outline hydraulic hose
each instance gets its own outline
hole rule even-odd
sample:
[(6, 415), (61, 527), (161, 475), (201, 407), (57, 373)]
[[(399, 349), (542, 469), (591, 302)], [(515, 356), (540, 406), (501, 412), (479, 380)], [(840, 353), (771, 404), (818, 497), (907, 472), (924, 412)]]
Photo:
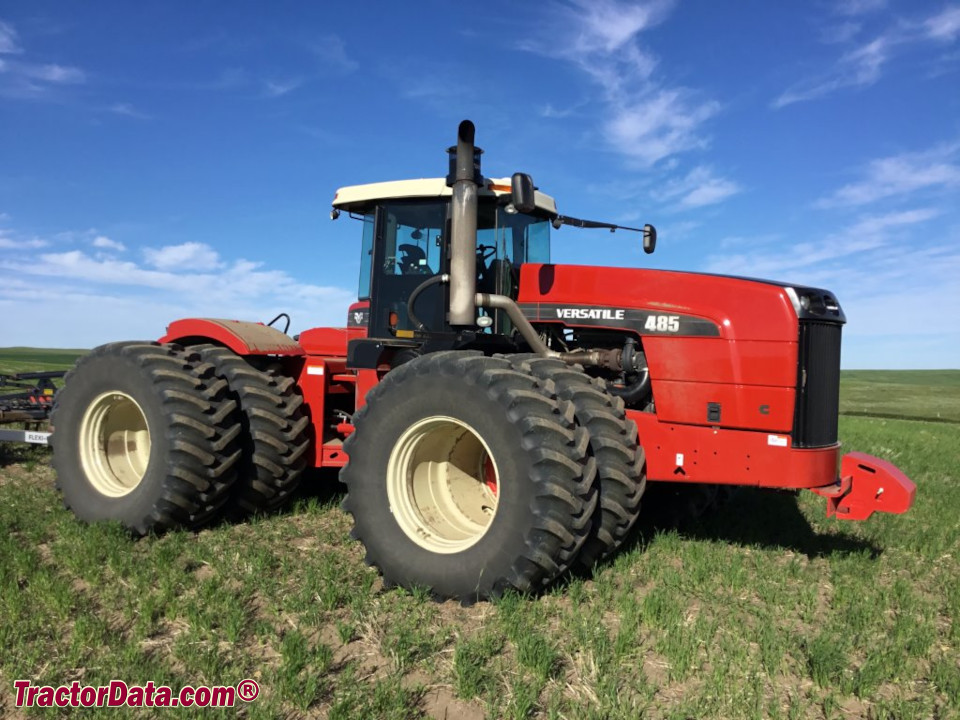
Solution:
[(650, 389), (650, 375), (648, 370), (645, 370), (640, 380), (627, 386), (619, 387), (609, 383), (607, 385), (607, 390), (610, 394), (622, 398), (627, 405), (635, 404), (644, 399), (649, 395)]
[(416, 300), (423, 290), (435, 284), (449, 282), (450, 274), (436, 275), (428, 279), (416, 287), (411, 293), (407, 302), (407, 313), (408, 317), (417, 331), (429, 331), (425, 325), (416, 315), (413, 308)]

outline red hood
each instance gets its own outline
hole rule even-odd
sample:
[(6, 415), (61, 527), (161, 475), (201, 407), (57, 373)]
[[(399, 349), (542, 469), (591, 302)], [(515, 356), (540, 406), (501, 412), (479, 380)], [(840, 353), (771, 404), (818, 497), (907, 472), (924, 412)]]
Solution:
[(517, 302), (573, 305), (586, 307), (643, 309), (659, 312), (671, 312), (709, 320), (719, 327), (721, 337), (728, 339), (796, 342), (798, 331), (798, 317), (785, 287), (772, 282), (685, 272), (590, 266), (524, 264), (521, 269), (520, 290)]

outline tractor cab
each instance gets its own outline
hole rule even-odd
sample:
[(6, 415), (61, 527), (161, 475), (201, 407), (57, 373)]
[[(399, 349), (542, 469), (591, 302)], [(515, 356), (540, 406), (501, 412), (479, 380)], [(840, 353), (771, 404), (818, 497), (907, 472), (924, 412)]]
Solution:
[[(487, 179), (480, 173), (481, 150), (474, 145), (474, 125), (466, 120), (459, 126), (457, 144), (448, 149), (449, 171), (446, 178), (386, 182), (340, 188), (334, 198), (331, 218), (336, 220), (343, 211), (363, 223), (359, 300), (369, 302), (365, 338), (353, 338), (348, 344), (347, 367), (355, 370), (397, 366), (421, 354), (446, 350), (482, 349), (486, 354), (526, 352), (559, 357), (559, 352), (548, 347), (517, 304), (521, 268), (525, 263), (544, 264), (550, 263), (550, 229), (566, 225), (584, 228), (624, 229), (642, 233), (644, 251), (653, 252), (657, 233), (651, 225), (635, 228), (559, 215), (553, 198), (537, 191), (529, 174), (515, 173), (508, 179)], [(569, 361), (609, 365), (607, 358), (578, 354)]]
[[(345, 187), (337, 191), (333, 205), (333, 218), (344, 212), (362, 222), (361, 264), (358, 298), (370, 302), (368, 338), (410, 338), (417, 335), (455, 332), (448, 319), (449, 284), (441, 279), (449, 275), (451, 255), (452, 190), (441, 177), (380, 183)], [(530, 212), (519, 212), (512, 200), (511, 179), (484, 179), (478, 188), (475, 272), (476, 292), (502, 295), (516, 299), (520, 266), (525, 262), (546, 263), (550, 261), (550, 226), (557, 213), (554, 198), (536, 191)], [(503, 312), (477, 307), (477, 325), (484, 334), (506, 335), (510, 333), (510, 321)], [(418, 292), (414, 303), (409, 302), (412, 294), (432, 278), (437, 280)]]

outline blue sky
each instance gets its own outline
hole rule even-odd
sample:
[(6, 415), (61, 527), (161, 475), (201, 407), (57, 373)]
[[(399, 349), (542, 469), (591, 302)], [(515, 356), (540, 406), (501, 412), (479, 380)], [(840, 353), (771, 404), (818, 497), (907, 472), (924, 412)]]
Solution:
[(284, 310), (294, 317), (294, 329), (342, 323), (357, 287), (359, 223), (328, 220), (329, 204), (338, 185), (445, 174), (445, 154), (460, 119), (474, 119), (488, 177), (526, 171), (557, 200), (561, 212), (586, 218), (658, 225), (661, 243), (655, 256), (643, 256), (635, 234), (561, 230), (554, 235), (553, 261), (736, 273), (828, 287), (846, 308), (844, 367), (959, 367), (960, 346), (960, 3), (881, 0), (745, 3), (579, 0), (548, 3), (41, 2), (4, 4), (0, 11), (0, 345), (90, 346), (111, 340), (158, 337), (172, 318), (200, 315), (265, 320)]

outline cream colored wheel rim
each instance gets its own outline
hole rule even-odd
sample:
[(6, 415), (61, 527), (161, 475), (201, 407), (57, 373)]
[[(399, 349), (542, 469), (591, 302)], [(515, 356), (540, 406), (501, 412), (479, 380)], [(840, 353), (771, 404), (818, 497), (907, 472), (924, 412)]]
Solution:
[(477, 543), (488, 530), (496, 513), (500, 490), (499, 473), (489, 447), (474, 429), (460, 420), (444, 416), (435, 416), (421, 420), (406, 430), (393, 447), (387, 466), (387, 492), (391, 511), (405, 534), (420, 546), (432, 552), (447, 554), (463, 551)]
[(92, 401), (83, 416), (80, 429), (80, 458), (86, 477), (98, 492), (109, 497), (122, 497), (133, 491), (141, 482), (149, 461), (151, 442), (147, 421), (141, 406), (130, 396), (117, 390), (102, 394)]

